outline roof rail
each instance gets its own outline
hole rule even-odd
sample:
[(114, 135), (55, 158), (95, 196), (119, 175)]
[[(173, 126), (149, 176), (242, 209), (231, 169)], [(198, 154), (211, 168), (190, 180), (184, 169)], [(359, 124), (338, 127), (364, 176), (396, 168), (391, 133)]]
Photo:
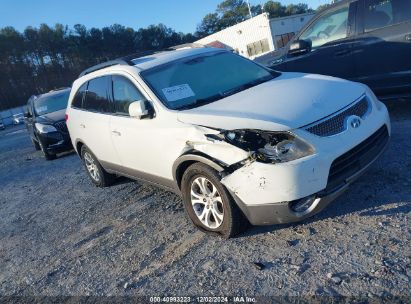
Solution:
[(207, 46), (196, 43), (187, 43), (167, 48), (162, 50), (144, 51), (138, 52), (128, 55), (112, 60), (98, 64), (87, 69), (82, 72), (79, 76), (79, 78), (83, 76), (98, 70), (112, 66), (117, 65), (128, 65), (133, 66), (135, 65), (132, 60), (151, 55), (163, 52), (172, 51), (183, 49), (192, 48), (203, 48)]
[(83, 71), (79, 76), (79, 78), (83, 76), (98, 70), (108, 67), (116, 65), (128, 65), (128, 64), (125, 60), (121, 59), (114, 59), (116, 60), (107, 61), (91, 67)]
[(146, 56), (152, 55), (161, 52), (166, 51), (168, 50), (162, 50), (158, 51), (158, 50), (156, 51), (143, 51), (130, 54), (120, 58), (120, 59), (125, 61), (129, 65), (135, 65), (132, 60), (140, 58)]

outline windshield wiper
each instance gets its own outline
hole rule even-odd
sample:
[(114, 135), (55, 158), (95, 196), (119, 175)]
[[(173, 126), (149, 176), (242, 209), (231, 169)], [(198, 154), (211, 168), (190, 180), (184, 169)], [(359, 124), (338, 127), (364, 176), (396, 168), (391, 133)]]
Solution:
[(179, 110), (186, 110), (201, 106), (215, 101), (235, 94), (239, 92), (255, 86), (273, 79), (276, 77), (272, 75), (269, 75), (249, 82), (229, 90), (211, 96), (203, 99), (198, 99), (193, 102), (189, 104), (184, 105), (176, 109)]
[(176, 109), (179, 110), (184, 110), (191, 109), (197, 107), (213, 102), (222, 98), (225, 97), (223, 94), (219, 93), (209, 97), (201, 99), (198, 99), (193, 102), (189, 104), (184, 105)]
[(226, 97), (237, 93), (245, 90), (263, 83), (273, 79), (275, 77), (271, 75), (264, 77), (248, 82), (232, 89), (226, 91), (221, 94), (225, 97)]

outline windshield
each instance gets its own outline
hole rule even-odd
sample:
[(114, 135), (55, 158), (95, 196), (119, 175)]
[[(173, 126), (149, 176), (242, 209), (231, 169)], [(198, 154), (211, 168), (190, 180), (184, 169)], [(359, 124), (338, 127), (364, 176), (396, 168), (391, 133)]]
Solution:
[(168, 108), (178, 110), (187, 109), (203, 105), (236, 93), (270, 80), (279, 75), (279, 73), (270, 71), (243, 57), (227, 52), (213, 52), (179, 60), (142, 72), (141, 75), (157, 96)]
[(70, 91), (68, 90), (60, 93), (47, 96), (38, 98), (34, 102), (34, 108), (37, 115), (42, 115), (61, 110), (66, 108), (67, 106)]
[(349, 8), (348, 4), (342, 8), (327, 14), (321, 17), (317, 20), (311, 25), (300, 35), (299, 40), (312, 41), (312, 48), (316, 48), (328, 43), (332, 42), (336, 40), (342, 39), (347, 37), (347, 26), (348, 22)]

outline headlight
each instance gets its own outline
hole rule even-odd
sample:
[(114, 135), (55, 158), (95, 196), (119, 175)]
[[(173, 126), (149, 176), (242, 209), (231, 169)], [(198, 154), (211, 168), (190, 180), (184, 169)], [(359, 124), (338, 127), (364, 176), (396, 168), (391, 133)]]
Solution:
[(381, 110), (383, 106), (383, 103), (380, 101), (379, 100), (374, 93), (369, 87), (365, 85), (366, 89), (366, 94), (369, 99), (373, 102), (378, 110)]
[(269, 162), (276, 163), (292, 161), (315, 153), (315, 149), (309, 144), (292, 133), (286, 132), (273, 132), (254, 130), (236, 130), (234, 131), (227, 131), (223, 133), (226, 141), (238, 147), (248, 151), (253, 151), (257, 159), (263, 162)]
[(36, 128), (39, 132), (45, 134), (43, 133), (57, 132), (57, 130), (54, 126), (50, 125), (47, 125), (39, 123), (35, 123), (35, 126)]

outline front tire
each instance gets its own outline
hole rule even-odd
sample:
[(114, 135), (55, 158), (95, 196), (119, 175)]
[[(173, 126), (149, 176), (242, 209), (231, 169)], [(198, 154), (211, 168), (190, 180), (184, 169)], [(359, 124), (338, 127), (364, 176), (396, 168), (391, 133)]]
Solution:
[(248, 223), (241, 211), (238, 207), (225, 187), (221, 184), (219, 175), (215, 170), (201, 163), (196, 163), (187, 168), (182, 179), (182, 194), (186, 212), (193, 224), (206, 233), (214, 234), (218, 234), (226, 238), (232, 237), (240, 233), (247, 228)]
[(39, 144), (38, 141), (33, 138), (31, 138), (32, 143), (35, 149), (35, 150), (40, 151), (41, 149)]
[(83, 163), (90, 178), (94, 185), (101, 188), (111, 186), (115, 180), (115, 176), (106, 172), (100, 164), (97, 159), (94, 155), (87, 147), (83, 146), (81, 149), (81, 156)]
[(41, 142), (40, 139), (38, 142), (40, 150), (41, 150), (45, 159), (49, 161), (52, 160), (56, 159), (56, 154), (53, 154), (49, 153)]

